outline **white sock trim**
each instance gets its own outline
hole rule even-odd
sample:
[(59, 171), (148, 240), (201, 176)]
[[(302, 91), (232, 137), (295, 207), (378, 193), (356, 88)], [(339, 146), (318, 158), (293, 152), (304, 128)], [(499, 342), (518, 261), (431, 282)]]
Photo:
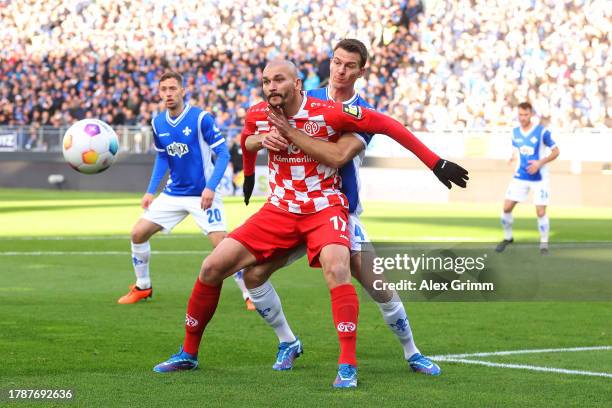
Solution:
[(274, 290), (273, 286), (271, 284), (268, 279), (265, 283), (258, 287), (250, 289), (247, 288), (248, 294), (249, 292), (249, 296), (252, 300), (255, 298), (261, 298), (265, 296), (269, 291)]
[(138, 244), (133, 242), (131, 242), (131, 248), (132, 252), (150, 252), (151, 248), (150, 243), (150, 241), (146, 241), (146, 242)]
[(502, 212), (501, 218), (501, 222), (504, 233), (504, 239), (508, 240), (512, 239), (512, 231), (513, 217), (512, 212)]
[(141, 289), (147, 289), (152, 287), (149, 270), (149, 262), (151, 251), (150, 242), (148, 241), (139, 244), (131, 242), (132, 261), (136, 278), (136, 286)]
[(538, 217), (537, 221), (539, 233), (540, 233), (540, 242), (543, 243), (548, 243), (549, 237), (550, 225), (549, 216), (545, 215), (541, 217)]

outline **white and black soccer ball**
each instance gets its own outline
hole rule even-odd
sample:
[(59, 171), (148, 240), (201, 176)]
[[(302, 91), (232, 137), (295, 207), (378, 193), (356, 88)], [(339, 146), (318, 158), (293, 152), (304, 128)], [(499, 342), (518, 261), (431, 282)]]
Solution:
[(75, 123), (65, 132), (62, 145), (64, 158), (73, 169), (85, 174), (93, 174), (102, 172), (111, 166), (115, 160), (119, 149), (118, 137), (110, 125), (98, 119), (84, 119)]

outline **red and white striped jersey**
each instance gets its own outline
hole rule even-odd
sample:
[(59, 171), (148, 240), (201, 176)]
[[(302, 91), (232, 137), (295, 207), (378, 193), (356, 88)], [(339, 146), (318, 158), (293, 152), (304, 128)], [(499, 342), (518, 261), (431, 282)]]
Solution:
[[(318, 162), (303, 152), (295, 144), (290, 144), (286, 151), (274, 152), (270, 151), (268, 160), (269, 174), (269, 183), (271, 191), (268, 202), (288, 212), (303, 214), (318, 212), (331, 206), (340, 205), (348, 208), (348, 201), (345, 195), (340, 191), (341, 180), (338, 174), (338, 170)], [(312, 137), (331, 142), (336, 142), (340, 134), (329, 124), (330, 115), (337, 115), (336, 111), (332, 110), (334, 104), (316, 99), (304, 97), (303, 102), (298, 112), (294, 116), (288, 117), (289, 123), (294, 127), (301, 130)], [(268, 106), (266, 102), (262, 102), (248, 109), (242, 134), (243, 138), (261, 133), (270, 131), (270, 125), (267, 119)]]
[[(269, 202), (285, 210), (295, 213), (313, 213), (335, 205), (347, 206), (348, 200), (339, 189), (341, 183), (338, 171), (315, 161), (292, 144), (286, 151), (269, 154), (269, 181), (272, 192), (269, 198)], [(296, 115), (288, 118), (291, 125), (311, 136), (331, 142), (336, 142), (340, 134), (346, 132), (364, 132), (374, 134), (378, 133), (388, 135), (414, 154), (432, 170), (440, 158), (426, 146), (398, 121), (376, 111), (358, 106), (325, 101), (305, 96), (302, 105)], [(243, 160), (245, 177), (254, 175), (256, 154), (245, 149), (245, 141), (248, 136), (269, 131), (270, 125), (267, 119), (268, 106), (265, 101), (251, 107), (247, 113), (242, 134)]]

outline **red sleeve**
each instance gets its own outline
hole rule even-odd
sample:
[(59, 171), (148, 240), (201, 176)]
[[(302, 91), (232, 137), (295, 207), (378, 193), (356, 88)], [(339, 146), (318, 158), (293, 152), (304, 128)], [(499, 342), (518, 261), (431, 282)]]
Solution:
[(248, 136), (255, 134), (256, 130), (254, 122), (250, 120), (248, 113), (245, 119), (245, 124), (242, 131), (240, 140), (243, 156), (243, 166), (244, 176), (249, 176), (255, 174), (255, 167), (257, 155), (257, 151), (248, 151), (245, 144)]
[(433, 169), (440, 158), (424, 144), (411, 132), (395, 119), (371, 109), (364, 108), (359, 106), (352, 106), (336, 103), (333, 110), (329, 115), (325, 115), (326, 122), (337, 130), (357, 132), (365, 132), (375, 134), (384, 134), (388, 136), (416, 155), (428, 168)]

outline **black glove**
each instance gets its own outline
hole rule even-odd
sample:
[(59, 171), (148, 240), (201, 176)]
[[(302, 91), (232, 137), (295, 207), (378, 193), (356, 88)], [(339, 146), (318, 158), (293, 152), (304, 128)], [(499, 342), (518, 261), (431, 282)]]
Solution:
[(440, 159), (436, 164), (433, 170), (434, 173), (441, 182), (450, 190), (452, 186), (451, 182), (465, 189), (467, 180), (469, 179), (467, 170), (453, 162), (444, 159)]
[(243, 189), (245, 206), (246, 205), (248, 205), (251, 196), (254, 188), (255, 178), (255, 174), (248, 176), (244, 177)]

